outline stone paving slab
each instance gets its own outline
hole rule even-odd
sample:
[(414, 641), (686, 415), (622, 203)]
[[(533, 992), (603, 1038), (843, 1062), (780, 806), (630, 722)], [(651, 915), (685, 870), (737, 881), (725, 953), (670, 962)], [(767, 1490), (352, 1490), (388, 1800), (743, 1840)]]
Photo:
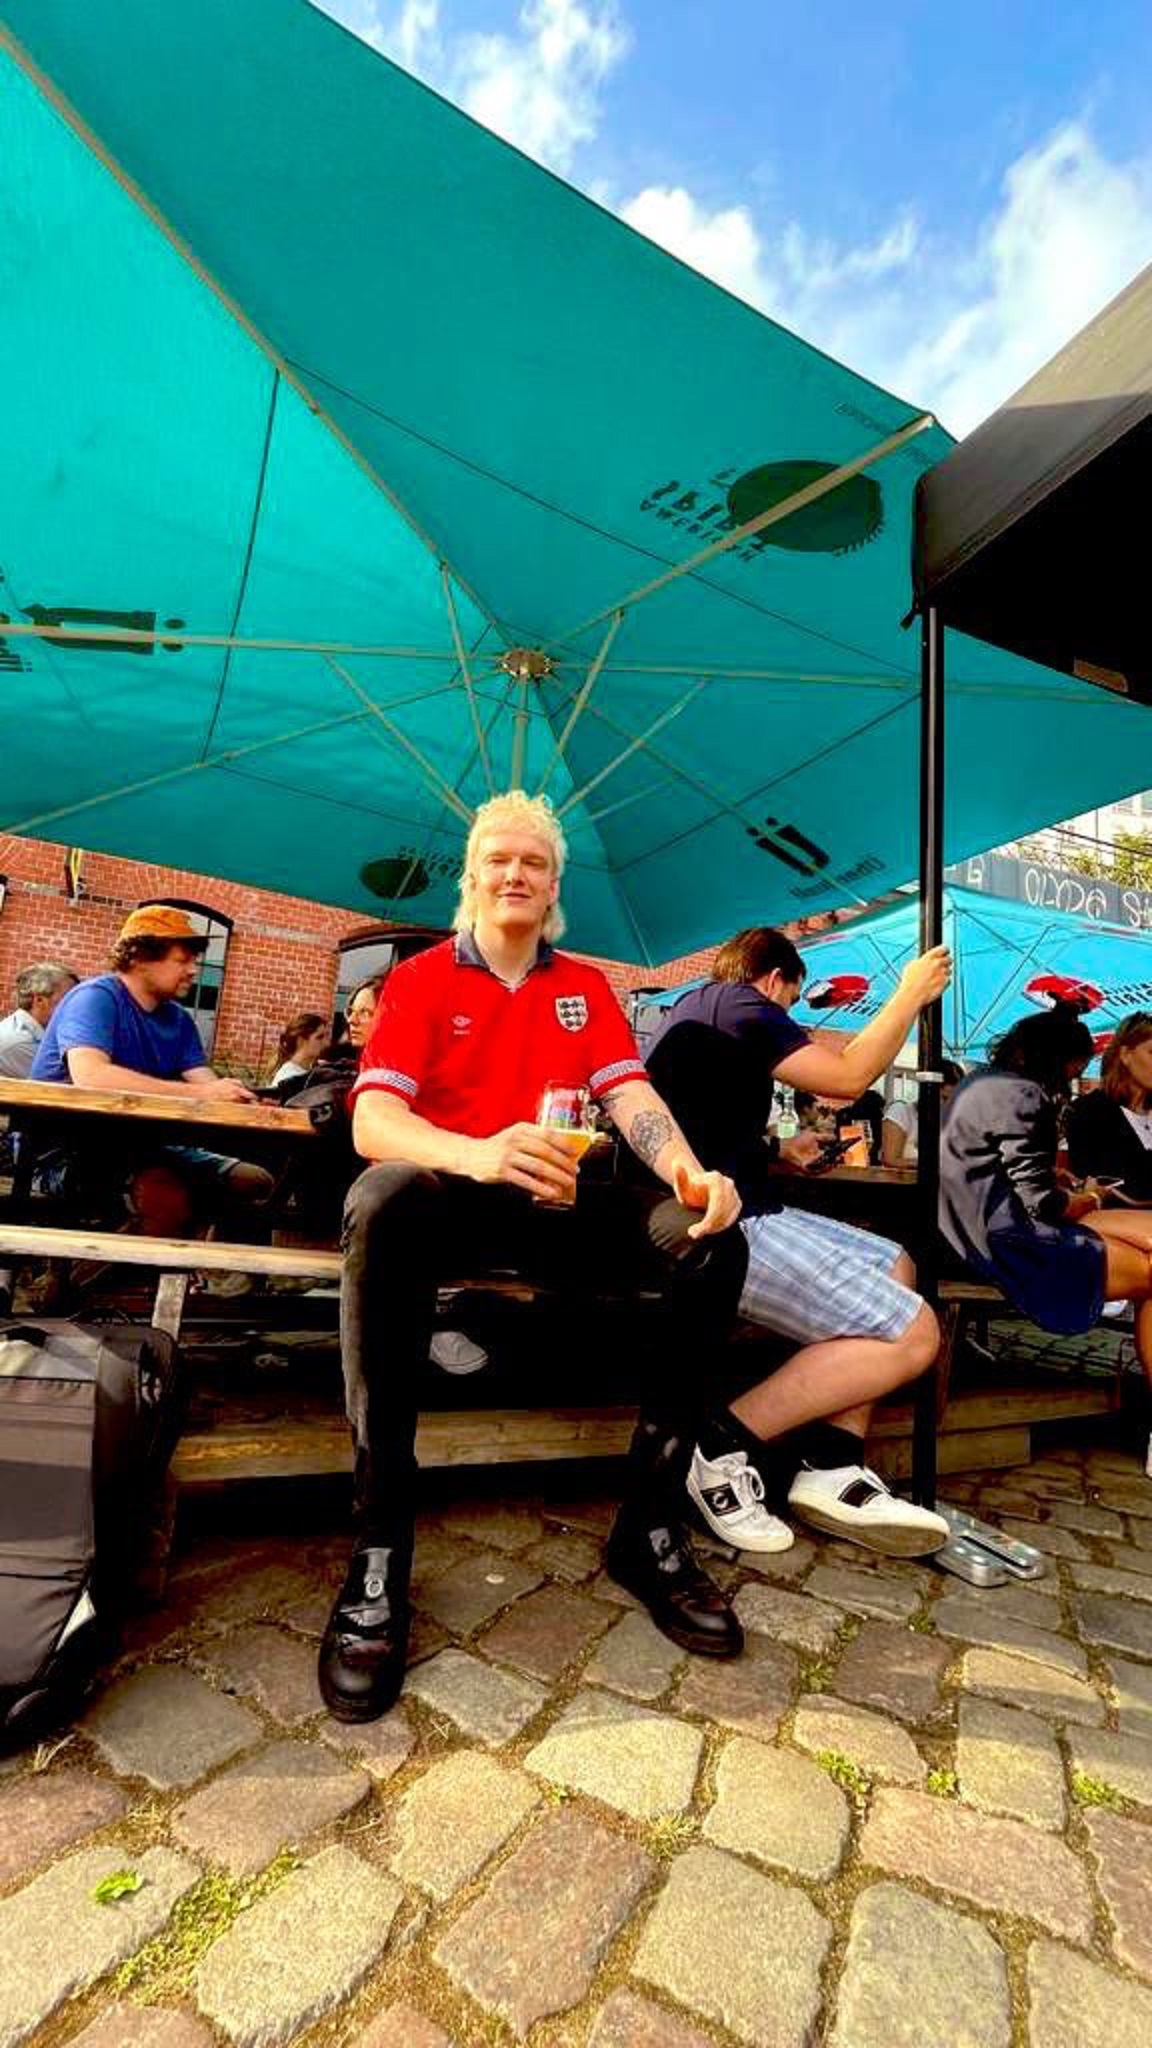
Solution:
[(453, 2038), (436, 2023), (408, 2003), (394, 2003), (376, 2017), (365, 2030), (354, 2035), (346, 2048), (457, 2048)]
[(807, 1597), (758, 1582), (750, 1582), (741, 1587), (733, 1604), (736, 1614), (747, 1631), (781, 1641), (812, 1655), (827, 1653), (837, 1646), (843, 1615), (831, 1607)]
[(871, 1778), (888, 1783), (915, 1786), (923, 1784), (927, 1766), (913, 1741), (902, 1727), (885, 1717), (832, 1696), (814, 1694), (803, 1696), (793, 1720), (792, 1735), (797, 1746), (815, 1756), (826, 1753), (844, 1757)]
[(954, 1647), (923, 1634), (875, 1623), (865, 1623), (858, 1636), (844, 1649), (831, 1686), (837, 1695), (917, 1725), (929, 1719), (940, 1706), (942, 1676), (955, 1652)]
[(594, 1577), (601, 1567), (602, 1546), (592, 1538), (577, 1531), (553, 1531), (522, 1553), (523, 1562), (545, 1573), (551, 1578), (572, 1584), (580, 1584)]
[(701, 1732), (665, 1715), (656, 1714), (611, 1694), (587, 1688), (564, 1709), (544, 1738), (526, 1753), (525, 1767), (552, 1781), (586, 1793), (638, 1819), (651, 1819), (664, 1813), (685, 1811), (692, 1799), (703, 1742)]
[(546, 1586), (516, 1601), (516, 1605), (485, 1631), (478, 1645), (486, 1656), (511, 1664), (537, 1678), (553, 1681), (603, 1633), (613, 1620), (613, 1609), (568, 1587)]
[(547, 1533), (544, 1521), (538, 1513), (526, 1507), (498, 1502), (471, 1502), (440, 1509), (437, 1519), (440, 1527), (454, 1537), (464, 1536), (480, 1544), (503, 1551), (518, 1552), (543, 1539)]
[(463, 1751), (435, 1763), (403, 1794), (395, 1815), (395, 1845), (389, 1864), (401, 1882), (417, 1884), (442, 1901), (474, 1876), (493, 1853), (507, 1841), (542, 1798), (538, 1788), (518, 1772), (484, 1755)]
[(960, 1701), (956, 1756), (961, 1798), (984, 1812), (1004, 1814), (1053, 1831), (1063, 1827), (1066, 1815), (1064, 1764), (1051, 1730), (1033, 1715), (985, 1699), (971, 1698)]
[(1118, 1571), (1145, 1576), (1152, 1574), (1152, 1549), (1142, 1548), (1135, 1544), (1116, 1541), (1102, 1546), (1112, 1567)]
[(658, 2005), (629, 1989), (622, 1989), (610, 1995), (594, 2021), (587, 2039), (587, 2048), (713, 2048), (712, 2039)]
[(128, 1775), (141, 1776), (162, 1789), (189, 1784), (263, 1738), (263, 1726), (244, 1706), (219, 1694), (193, 1674), (172, 1665), (152, 1665), (118, 1681), (102, 1695), (81, 1723), (83, 1731), (93, 1740), (113, 1769)]
[[(69, 1997), (131, 1955), (163, 1927), (175, 1902), (199, 1880), (200, 1867), (190, 1859), (167, 1848), (155, 1848), (129, 1859), (122, 1848), (104, 1846), (79, 1850), (0, 1903), (0, 2048), (15, 2048)], [(101, 1880), (128, 1866), (144, 1880), (139, 1890), (108, 1905), (97, 1903), (92, 1894)]]
[(1096, 1963), (1054, 1943), (1042, 1941), (1035, 1944), (1028, 1956), (1029, 2019), (1028, 2048), (1146, 2048), (1152, 2037), (1152, 1992), (1127, 1981)]
[(585, 1682), (604, 1686), (632, 1698), (650, 1701), (660, 1697), (667, 1689), (674, 1673), (685, 1660), (685, 1653), (657, 1629), (645, 1613), (626, 1613), (617, 1620), (608, 1635), (603, 1638), (581, 1675)]
[(215, 2037), (205, 2023), (189, 2014), (157, 2006), (144, 2007), (117, 2003), (70, 2039), (67, 2048), (214, 2048)]
[(878, 1884), (861, 1894), (854, 1907), (829, 2048), (965, 2048), (1007, 2048), (1011, 2038), (1010, 1996), (1005, 1956), (996, 1941), (977, 1921), (896, 1885)]
[(812, 1879), (828, 1879), (838, 1869), (848, 1837), (851, 1817), (847, 1799), (825, 1770), (806, 1758), (738, 1736), (726, 1744), (716, 1770), (716, 1798), (703, 1823), (703, 1834), (715, 1845)]
[(1086, 1811), (1084, 1819), (1092, 1855), (1097, 1868), (1098, 1880), (1112, 1923), (1114, 1952), (1119, 1962), (1152, 1980), (1152, 1835), (1147, 1826), (1108, 1811)]
[(1113, 1511), (1083, 1501), (1058, 1503), (1052, 1507), (1050, 1517), (1053, 1523), (1074, 1532), (1096, 1537), (1123, 1539), (1125, 1526), (1122, 1518)]
[(1063, 1842), (1016, 1820), (985, 1817), (950, 1800), (916, 1792), (884, 1789), (876, 1793), (859, 1842), (861, 1858), (894, 1876), (921, 1880), (985, 1910), (1007, 1912), (1038, 1923), (1049, 1931), (1084, 1943), (1091, 1939), (1093, 1919), (1089, 1886), (1082, 1866)]
[(942, 1586), (942, 1592), (954, 1601), (958, 1597), (970, 1604), (973, 1611), (986, 1613), (995, 1621), (1009, 1620), (1051, 1633), (1061, 1631), (1060, 1580), (1052, 1576), (1041, 1580), (1025, 1583), (1010, 1582), (992, 1589), (961, 1588), (953, 1578)]
[(270, 1862), (283, 1847), (301, 1845), (308, 1837), (356, 1808), (371, 1792), (370, 1777), (324, 1747), (286, 1740), (239, 1762), (181, 1804), (171, 1818), (172, 1833), (183, 1846), (222, 1865), (235, 1876), (250, 1876)]
[(184, 1587), (179, 1605), (189, 1626), (203, 1630), (222, 1630), (263, 1617), (276, 1616), (315, 1590), (312, 1572), (301, 1562), (276, 1559), (256, 1566), (234, 1547), (231, 1570), (228, 1575), (196, 1590)]
[(788, 1582), (803, 1578), (811, 1565), (823, 1554), (815, 1542), (797, 1534), (791, 1547), (785, 1551), (770, 1553), (740, 1552), (735, 1553), (742, 1569), (757, 1576)]
[(66, 1768), (50, 1774), (29, 1773), (0, 1793), (0, 1887), (6, 1886), (64, 1848), (121, 1817), (129, 1803), (127, 1792), (114, 1783), (78, 1769)]
[(995, 1606), (993, 1593), (982, 1594), (973, 1590), (944, 1596), (932, 1610), (932, 1619), (938, 1634), (982, 1647), (1001, 1649), (1036, 1662), (1081, 1675), (1086, 1674), (1087, 1662), (1084, 1650), (1052, 1630), (1016, 1620)]
[(1152, 1807), (1152, 1739), (1101, 1730), (1076, 1730), (1069, 1733), (1068, 1744), (1072, 1767), (1113, 1787), (1125, 1797), (1147, 1807)]
[(689, 1657), (677, 1688), (676, 1711), (696, 1715), (718, 1725), (766, 1741), (773, 1737), (783, 1716), (795, 1699), (799, 1682), (798, 1658), (791, 1650), (760, 1637), (749, 1636), (742, 1657), (730, 1661)]
[(655, 1867), (647, 1853), (577, 1813), (558, 1812), (540, 1821), (480, 1896), (437, 1943), (434, 1960), (488, 2013), (501, 2016), (521, 2040), (537, 2019), (567, 2010), (583, 1997), (606, 1950), (631, 1911)]
[(388, 1780), (404, 1765), (413, 1749), (415, 1738), (403, 1705), (399, 1704), (379, 1720), (366, 1724), (344, 1724), (326, 1715), (316, 1728), (315, 1736), (333, 1749), (343, 1753), (379, 1782)]
[(490, 1620), (506, 1606), (541, 1584), (542, 1575), (510, 1556), (491, 1549), (465, 1558), (436, 1577), (421, 1593), (421, 1606), (433, 1619), (455, 1634), (468, 1634)]
[[(1084, 1532), (1077, 1533), (1074, 1527), (1056, 1519), (1054, 1510), (1053, 1520), (1014, 1519), (1010, 1516), (1000, 1518), (1000, 1526), (1006, 1535), (1039, 1549), (1049, 1557), (1067, 1560), (1088, 1561), (1092, 1555), (1089, 1543), (1084, 1540)], [(1065, 1508), (1065, 1514), (1078, 1511), (1070, 1506)], [(1108, 1518), (1118, 1523), (1118, 1517)]]
[(315, 1648), (265, 1624), (250, 1624), (221, 1639), (209, 1643), (198, 1659), (216, 1679), (223, 1692), (251, 1697), (282, 1723), (295, 1724), (316, 1716), (323, 1709), (317, 1679)]
[[(1147, 1716), (1152, 1722), (1152, 1666), (1133, 1662), (1119, 1657), (1113, 1657), (1108, 1660), (1106, 1667), (1121, 1716), (1136, 1722), (1138, 1717)], [(1134, 1727), (1132, 1732), (1140, 1732), (1139, 1727)], [(1152, 1726), (1148, 1732), (1152, 1735)]]
[(500, 1745), (519, 1732), (542, 1708), (548, 1696), (544, 1688), (528, 1678), (496, 1670), (480, 1657), (449, 1647), (407, 1674), (404, 1693), (414, 1696), (437, 1713), (445, 1715), (467, 1735), (491, 1745)]
[(394, 1880), (340, 1845), (330, 1847), (243, 1913), (198, 1966), (195, 1989), (201, 2011), (239, 2048), (280, 2048), (353, 1993), (387, 1949), (392, 1924), (403, 1894)]
[(1144, 1574), (1091, 1564), (1072, 1566), (1070, 1573), (1071, 1581), (1079, 1590), (1120, 1596), (1139, 1601), (1152, 1602), (1152, 1573)]
[(1146, 1521), (1152, 1517), (1152, 1487), (1146, 1480), (1134, 1487), (1101, 1482), (1098, 1491), (1098, 1504), (1139, 1521)]
[(1086, 1679), (1000, 1650), (970, 1649), (964, 1655), (960, 1663), (959, 1681), (966, 1691), (984, 1695), (1059, 1722), (1092, 1725), (1104, 1722), (1106, 1710), (1102, 1699)]
[(817, 1564), (805, 1580), (805, 1592), (839, 1606), (850, 1612), (874, 1619), (907, 1622), (917, 1612), (927, 1594), (929, 1582), (927, 1573), (922, 1574), (922, 1583), (910, 1583), (888, 1577), (882, 1573), (838, 1565)]
[(632, 1967), (635, 1975), (732, 2033), (747, 2048), (811, 2048), (820, 2000), (820, 1975), (830, 1936), (829, 1924), (803, 1891), (752, 1870), (734, 1857), (700, 1845), (683, 1853), (675, 1862), (643, 1930)]

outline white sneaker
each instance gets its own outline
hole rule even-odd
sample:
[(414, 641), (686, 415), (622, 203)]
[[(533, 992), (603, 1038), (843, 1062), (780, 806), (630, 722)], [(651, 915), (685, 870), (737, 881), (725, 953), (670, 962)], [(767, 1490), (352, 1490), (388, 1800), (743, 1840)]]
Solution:
[(789, 1489), (788, 1501), (799, 1517), (827, 1533), (860, 1544), (884, 1554), (897, 1557), (926, 1555), (942, 1547), (949, 1539), (949, 1525), (942, 1516), (893, 1495), (875, 1473), (859, 1464), (840, 1468), (819, 1469), (803, 1466)]
[(722, 1541), (737, 1548), (762, 1553), (781, 1552), (793, 1546), (794, 1531), (763, 1506), (764, 1489), (763, 1480), (742, 1449), (726, 1453), (711, 1462), (696, 1447), (686, 1482), (688, 1492), (709, 1528)]
[(488, 1362), (488, 1354), (485, 1349), (468, 1338), (464, 1332), (453, 1329), (435, 1331), (431, 1339), (429, 1357), (438, 1368), (452, 1375), (466, 1375), (482, 1369)]

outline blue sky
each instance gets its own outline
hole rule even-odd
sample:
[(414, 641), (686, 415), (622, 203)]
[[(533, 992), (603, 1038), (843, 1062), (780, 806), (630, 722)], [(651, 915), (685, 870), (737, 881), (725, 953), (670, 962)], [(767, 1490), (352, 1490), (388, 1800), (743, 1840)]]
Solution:
[(332, 15), (664, 245), (845, 361), (967, 432), (1152, 258), (1152, 10), (1147, 0), (963, 0), (894, 0), (870, 9), (841, 0), (811, 0), (786, 8), (766, 0), (317, 0)]

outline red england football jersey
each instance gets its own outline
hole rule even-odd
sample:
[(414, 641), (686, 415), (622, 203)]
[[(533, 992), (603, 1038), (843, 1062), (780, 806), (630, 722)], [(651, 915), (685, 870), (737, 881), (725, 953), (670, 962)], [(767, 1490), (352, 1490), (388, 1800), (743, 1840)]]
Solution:
[(534, 1121), (539, 1096), (548, 1082), (587, 1087), (597, 1096), (626, 1081), (648, 1079), (630, 1030), (606, 980), (598, 970), (542, 945), (537, 962), (519, 987), (511, 990), (488, 967), (466, 932), (397, 966), (386, 982), (353, 1094), (379, 1089), (397, 1095), (431, 1124), (468, 1136), (485, 1137), (518, 1121)]

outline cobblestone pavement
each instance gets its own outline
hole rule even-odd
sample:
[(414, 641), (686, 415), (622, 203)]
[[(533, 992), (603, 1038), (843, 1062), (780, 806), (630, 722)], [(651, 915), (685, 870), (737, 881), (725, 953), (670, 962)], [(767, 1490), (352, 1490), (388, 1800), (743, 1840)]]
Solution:
[(419, 1526), (414, 1660), (401, 1704), (374, 1728), (345, 1730), (322, 1716), (312, 1680), (317, 1641), (344, 1555), (338, 1523), (299, 1535), (190, 1533), (178, 1551), (166, 1606), (134, 1623), (124, 1655), (74, 1732), (0, 1764), (0, 2048), (332, 2044), (332, 2048), (803, 2048), (1147, 2048), (1152, 2039), (1152, 1488), (1134, 1458), (1100, 1449), (1047, 1455), (1028, 1468), (948, 1488), (1044, 1548), (1051, 1570), (1041, 1582), (977, 1592), (928, 1568), (801, 1536), (791, 1552), (762, 1560), (713, 1552), (750, 1634), (747, 1655), (731, 1665), (682, 1658), (600, 1569), (599, 1544), (612, 1508), (572, 1466), (547, 1496), (478, 1498), (443, 1488)]

